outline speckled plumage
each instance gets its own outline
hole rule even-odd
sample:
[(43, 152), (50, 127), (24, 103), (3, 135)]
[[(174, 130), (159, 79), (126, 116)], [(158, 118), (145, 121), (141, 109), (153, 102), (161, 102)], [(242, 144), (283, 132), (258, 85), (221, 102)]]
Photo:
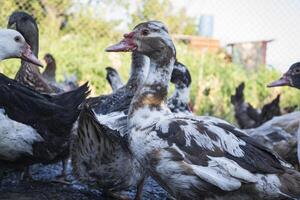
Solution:
[[(30, 15), (24, 12), (14, 12), (9, 18), (8, 24), (8, 28), (13, 28), (22, 34), (27, 42), (32, 48), (33, 53), (37, 58), (39, 50), (39, 30), (34, 18)], [(52, 86), (48, 84), (46, 79), (44, 79), (36, 65), (29, 63), (25, 61), (21, 61), (21, 65), (15, 77), (18, 82), (31, 88), (43, 93), (57, 93), (62, 92), (58, 87)]]
[[(80, 180), (91, 184), (96, 183), (108, 192), (119, 192), (132, 186), (140, 186), (136, 198), (140, 198), (143, 180), (145, 175), (143, 170), (136, 159), (133, 158), (126, 143), (126, 138), (122, 135), (118, 127), (127, 122), (125, 113), (127, 111), (133, 96), (139, 86), (143, 81), (147, 72), (148, 66), (147, 58), (140, 54), (132, 54), (132, 64), (131, 75), (126, 85), (120, 88), (112, 94), (88, 99), (81, 112), (78, 123), (78, 132), (74, 136), (72, 146), (72, 159), (73, 171), (76, 176)], [(125, 121), (119, 123), (119, 117), (125, 116)]]
[[(269, 87), (288, 86), (298, 88), (296, 89), (300, 89), (300, 62), (296, 62), (290, 66), (287, 72), (282, 75), (282, 76), (279, 80), (275, 81), (268, 85), (268, 87)], [(297, 152), (298, 164), (300, 164), (299, 157), (300, 159), (300, 130), (298, 127), (297, 136)]]
[(275, 117), (260, 126), (256, 128), (243, 130), (248, 133), (251, 137), (265, 146), (271, 149), (280, 155), (286, 161), (294, 166), (298, 166), (297, 149), (297, 132), (299, 128), (300, 120), (300, 112), (294, 112)]
[(189, 107), (189, 97), (190, 93), (189, 92), (191, 81), (191, 77), (189, 71), (186, 66), (185, 66), (181, 63), (177, 61), (176, 61), (174, 65), (174, 66), (171, 77), (171, 81), (175, 86), (175, 90), (171, 97), (168, 100), (168, 106), (173, 113), (191, 113), (191, 111)]
[(168, 90), (168, 85), (175, 60), (175, 48), (169, 35), (161, 22), (150, 22), (137, 25), (132, 32), (126, 35), (123, 44), (129, 44), (127, 49), (145, 54), (150, 57), (150, 67), (148, 76), (143, 85), (133, 98), (128, 115), (128, 140), (130, 149), (134, 155), (156, 181), (176, 199), (194, 199), (217, 198), (231, 199), (242, 191), (248, 191), (242, 194), (247, 198), (268, 199), (300, 198), (300, 175), (297, 171), (286, 168), (284, 163), (272, 152), (255, 141), (242, 131), (222, 120), (211, 117), (199, 117), (181, 114), (179, 118), (169, 110), (165, 104)]
[(107, 71), (106, 78), (106, 79), (109, 83), (111, 87), (113, 92), (117, 91), (120, 88), (124, 85), (121, 79), (120, 75), (119, 75), (117, 70), (111, 67), (106, 67), (106, 73)]

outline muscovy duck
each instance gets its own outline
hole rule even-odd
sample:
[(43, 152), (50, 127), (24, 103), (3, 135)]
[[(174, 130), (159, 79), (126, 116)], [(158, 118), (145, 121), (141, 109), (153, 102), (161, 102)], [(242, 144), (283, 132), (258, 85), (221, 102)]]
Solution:
[(46, 66), (44, 72), (42, 74), (43, 77), (50, 82), (56, 82), (56, 61), (52, 55), (48, 53), (46, 55), (45, 53), (44, 59), (46, 63)]
[(281, 114), (279, 105), (280, 99), (280, 95), (277, 96), (273, 101), (269, 103), (264, 105), (261, 111), (254, 108), (251, 104), (244, 102), (244, 96), (243, 92), (245, 85), (243, 82), (236, 88), (236, 94), (231, 96), (231, 101), (234, 106), (236, 120), (241, 128), (245, 128), (244, 131), (248, 133), (252, 138), (279, 154), (283, 159), (294, 166), (298, 166), (297, 155), (296, 132), (297, 132), (300, 120), (298, 117), (300, 113), (296, 112), (280, 116), (276, 116)]
[[(175, 89), (172, 95), (168, 100), (168, 106), (173, 113), (191, 113), (191, 109), (189, 107), (189, 99), (190, 91), (191, 77), (189, 71), (185, 65), (177, 61), (176, 61), (174, 65), (174, 68), (171, 77), (171, 83), (175, 84)], [(121, 81), (119, 74), (116, 69), (107, 66), (106, 71), (107, 69), (107, 74), (106, 78), (111, 86), (113, 91), (117, 91), (115, 90), (119, 88), (124, 84)]]
[(120, 76), (116, 69), (115, 69), (111, 67), (106, 67), (106, 73), (107, 71), (106, 78), (106, 79), (109, 83), (111, 87), (113, 92), (118, 91), (116, 90), (120, 88), (124, 85)]
[(77, 78), (75, 74), (73, 74), (70, 76), (68, 77), (65, 73), (64, 76), (64, 81), (60, 83), (59, 84), (56, 80), (56, 70), (57, 66), (56, 64), (56, 60), (52, 54), (47, 53), (44, 57), (44, 59), (47, 65), (46, 66), (45, 70), (42, 74), (43, 77), (47, 80), (48, 84), (52, 87), (58, 88), (62, 91), (70, 91), (75, 89), (78, 88)]
[(279, 103), (280, 103), (280, 95), (279, 95), (273, 100), (269, 103), (264, 105), (261, 110), (257, 109), (256, 109), (249, 103), (245, 102), (244, 96), (244, 92), (245, 84), (243, 81), (236, 89), (236, 90), (235, 94), (231, 96), (231, 102), (234, 106), (235, 116), (237, 122), (240, 128), (244, 129), (248, 129), (257, 127), (276, 116), (277, 116), (281, 115)]
[(287, 86), (294, 87), (298, 89), (300, 89), (300, 62), (299, 62), (292, 64), (286, 73), (284, 73), (282, 77), (280, 79), (269, 84), (268, 87), (272, 87)]
[[(123, 196), (119, 193), (127, 189), (131, 186), (138, 186), (138, 190), (136, 195), (136, 199), (140, 199), (142, 195), (143, 182), (145, 174), (138, 161), (133, 157), (126, 144), (126, 139), (124, 135), (120, 135), (120, 130), (113, 130), (114, 127), (122, 127), (122, 123), (126, 129), (126, 113), (129, 107), (132, 98), (137, 90), (138, 86), (142, 84), (148, 71), (149, 59), (145, 56), (138, 53), (133, 53), (132, 57), (131, 72), (130, 77), (127, 83), (112, 94), (91, 98), (86, 101), (80, 114), (78, 124), (78, 131), (72, 140), (71, 156), (74, 175), (82, 182), (86, 182), (91, 184), (95, 183), (103, 189), (108, 196), (119, 197)], [(101, 120), (113, 122), (109, 124), (100, 123)]]
[[(292, 64), (286, 73), (284, 73), (282, 77), (280, 79), (269, 84), (268, 87), (272, 87), (287, 86), (294, 87), (298, 89), (300, 89), (300, 62), (299, 62)], [(299, 127), (297, 134), (297, 148), (298, 162), (300, 165), (300, 129)]]
[(168, 91), (168, 86), (176, 56), (176, 50), (167, 29), (163, 23), (156, 21), (148, 21), (137, 25), (130, 34), (124, 34), (124, 39), (117, 44), (110, 46), (106, 50), (112, 52), (120, 52), (129, 51), (142, 53), (150, 58), (150, 67), (148, 76), (132, 100), (128, 114), (127, 130), (129, 147), (135, 157), (158, 183), (176, 199), (199, 199), (210, 198), (235, 199), (267, 199), (300, 198), (300, 173), (292, 169), (285, 167), (283, 162), (268, 149), (258, 143), (242, 131), (223, 120), (211, 117), (198, 117), (190, 115), (176, 117), (165, 105)]
[(258, 142), (267, 147), (278, 153), (280, 157), (287, 161), (289, 163), (298, 168), (297, 147), (297, 132), (299, 128), (300, 120), (300, 112), (293, 112), (283, 115), (274, 117), (260, 126), (252, 129), (244, 129), (250, 136)]
[[(7, 27), (11, 29), (15, 29), (22, 34), (27, 42), (32, 48), (32, 50), (35, 56), (38, 57), (39, 47), (39, 30), (35, 20), (32, 16), (24, 12), (18, 12), (13, 13), (10, 15)], [(43, 77), (40, 72), (37, 66), (22, 60), (20, 68), (14, 79), (23, 84), (40, 92), (47, 93), (56, 93), (63, 92), (59, 88), (49, 85)]]

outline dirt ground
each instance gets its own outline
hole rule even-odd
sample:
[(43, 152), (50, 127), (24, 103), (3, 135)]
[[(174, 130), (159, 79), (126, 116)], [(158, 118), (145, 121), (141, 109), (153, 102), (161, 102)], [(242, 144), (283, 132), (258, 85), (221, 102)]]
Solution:
[[(19, 173), (12, 173), (6, 176), (1, 180), (0, 185), (0, 200), (111, 200), (112, 198), (103, 197), (101, 191), (102, 190), (92, 189), (79, 183), (72, 177), (70, 165), (68, 167), (68, 180), (70, 180), (70, 184), (65, 184), (53, 182), (60, 173), (61, 169), (61, 164), (56, 164), (52, 165), (46, 165), (48, 166), (38, 165), (32, 166), (30, 170), (34, 180), (30, 181), (19, 181)], [(144, 189), (144, 194), (143, 199), (148, 200), (152, 200), (165, 199), (167, 196), (165, 191), (152, 179), (147, 179)], [(133, 200), (135, 193), (135, 189), (133, 189), (128, 191), (127, 195)]]

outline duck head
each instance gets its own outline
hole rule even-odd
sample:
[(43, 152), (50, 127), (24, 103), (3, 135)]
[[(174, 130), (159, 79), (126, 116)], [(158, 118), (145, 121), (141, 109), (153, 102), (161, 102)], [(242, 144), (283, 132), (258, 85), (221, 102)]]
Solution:
[(23, 36), (18, 32), (14, 30), (6, 29), (0, 29), (0, 55), (1, 59), (17, 58), (21, 58), (22, 60), (30, 62), (39, 66), (42, 66), (41, 62), (38, 60), (31, 50), (30, 46), (27, 44)]
[[(160, 59), (167, 60), (171, 56), (175, 55), (175, 48), (172, 41), (170, 36), (166, 27), (162, 22), (156, 21), (149, 21), (142, 23), (138, 24), (133, 30), (133, 31), (127, 34), (124, 34), (124, 39), (118, 43), (107, 48), (106, 51), (111, 52), (126, 52), (128, 51), (141, 53), (153, 59)], [(168, 55), (172, 53), (174, 55)]]
[(289, 70), (285, 73), (283, 75), (280, 79), (269, 84), (268, 87), (272, 87), (287, 86), (294, 87), (300, 89), (300, 62), (297, 62), (290, 66)]
[(22, 34), (26, 41), (32, 48), (33, 53), (36, 57), (38, 56), (39, 46), (39, 32), (37, 24), (35, 20), (32, 16), (25, 12), (19, 11), (15, 12), (14, 12), (10, 15), (8, 23), (7, 28), (16, 30)]
[(181, 63), (177, 61), (176, 61), (174, 65), (174, 66), (171, 77), (171, 82), (177, 86), (178, 87), (184, 87), (188, 88), (190, 86), (191, 82), (191, 76), (188, 69), (187, 70), (186, 66)]
[(50, 65), (56, 62), (55, 59), (51, 54), (47, 53), (46, 55), (45, 53), (44, 59), (47, 65)]
[(105, 68), (107, 72), (107, 80), (109, 77), (113, 78), (117, 76), (119, 76), (117, 71), (113, 68), (108, 66), (108, 67)]

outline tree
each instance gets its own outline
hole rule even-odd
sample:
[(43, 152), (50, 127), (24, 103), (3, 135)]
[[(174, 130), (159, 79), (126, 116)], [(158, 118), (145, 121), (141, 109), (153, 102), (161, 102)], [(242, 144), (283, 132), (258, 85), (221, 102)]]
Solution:
[(196, 34), (196, 21), (194, 18), (190, 17), (186, 14), (186, 10), (183, 8), (175, 8), (173, 4), (172, 4), (170, 0), (139, 0), (138, 6), (134, 12), (130, 14), (131, 18), (131, 26), (134, 26), (142, 21), (153, 20), (158, 20), (163, 22), (168, 26), (170, 33), (192, 34)]

